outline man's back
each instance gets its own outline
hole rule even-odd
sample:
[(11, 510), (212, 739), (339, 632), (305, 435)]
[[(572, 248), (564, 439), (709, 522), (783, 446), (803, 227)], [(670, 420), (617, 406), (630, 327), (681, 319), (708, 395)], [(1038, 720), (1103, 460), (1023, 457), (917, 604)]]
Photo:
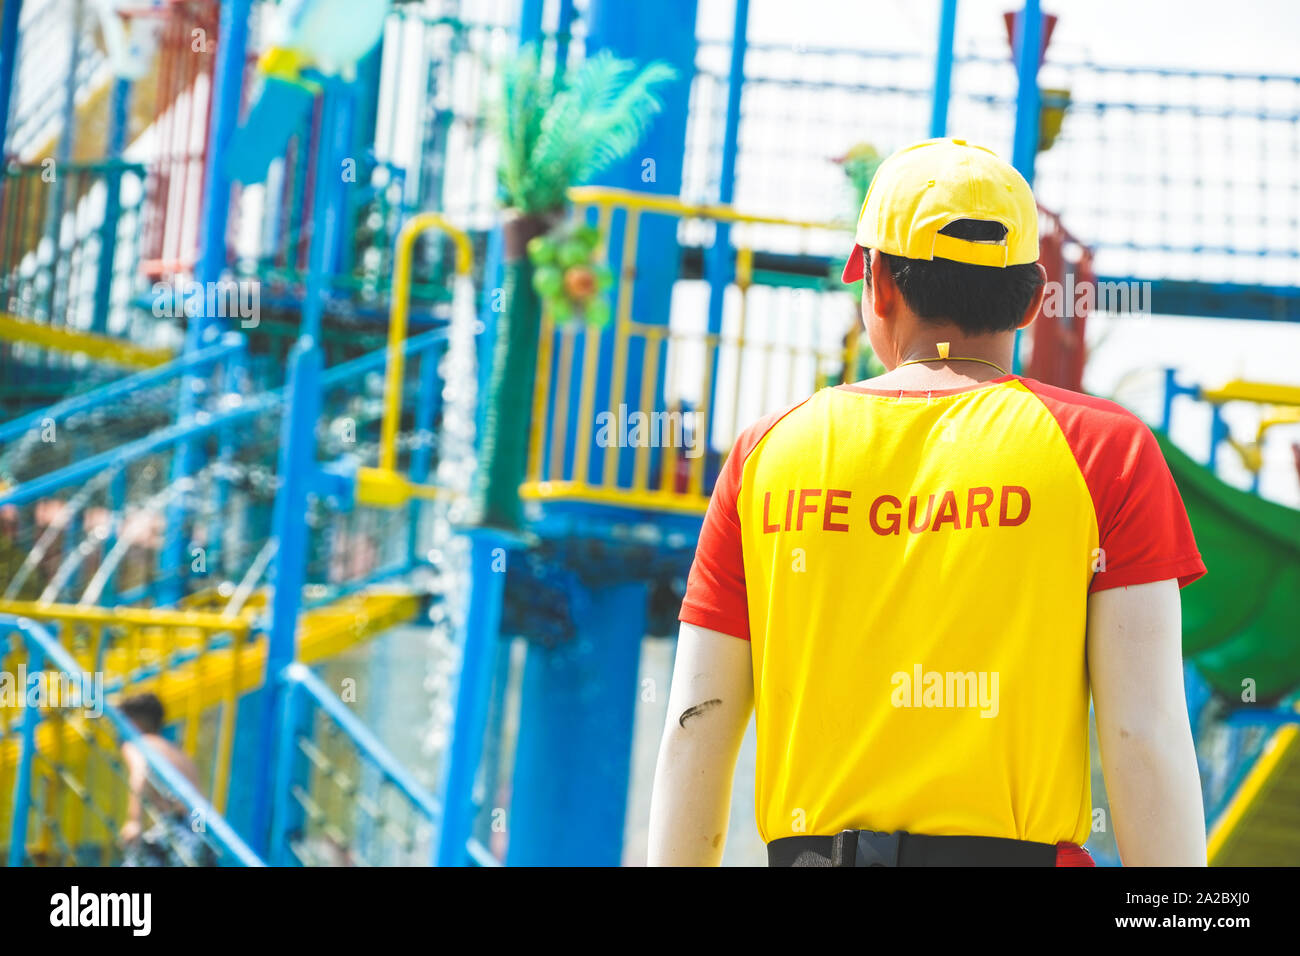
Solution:
[[(198, 790), (201, 786), (197, 768), (192, 759), (179, 747), (159, 733), (143, 733), (141, 737), (144, 743), (176, 769)], [(148, 779), (147, 761), (134, 744), (126, 743), (122, 749), (133, 781), (138, 781), (144, 801), (154, 807), (171, 809), (181, 806), (171, 798), (160, 795)]]
[(1133, 415), (1108, 402), (1013, 376), (1017, 331), (1031, 325), (1043, 302), (1046, 273), (1039, 262), (1038, 207), (1025, 178), (990, 151), (961, 139), (932, 139), (900, 149), (880, 165), (864, 201), (841, 279), (861, 283), (863, 330), (885, 373), (863, 384), (823, 390), (796, 407), (761, 420), (737, 439), (712, 494), (683, 601), (677, 658), (651, 808), (651, 863), (717, 863), (736, 753), (752, 710), (758, 718), (756, 813), (772, 866), (1091, 865), (1081, 845), (1089, 831), (1087, 708), (1091, 689), (1117, 842), (1126, 862), (1205, 865), (1204, 814), (1182, 684), (1178, 588), (1204, 573), (1182, 502), (1152, 434)]
[(972, 388), (909, 393), (848, 386), (823, 390), (796, 408), (760, 421), (742, 436), (726, 465), (700, 543), (682, 620), (751, 640), (758, 739), (756, 802), (761, 836), (768, 841), (800, 833), (834, 833), (853, 826), (934, 834), (979, 834), (1048, 843), (1085, 841), (1089, 830), (1086, 628), (1089, 590), (1202, 573), (1173, 482), (1148, 429), (1120, 406), (1007, 375)]

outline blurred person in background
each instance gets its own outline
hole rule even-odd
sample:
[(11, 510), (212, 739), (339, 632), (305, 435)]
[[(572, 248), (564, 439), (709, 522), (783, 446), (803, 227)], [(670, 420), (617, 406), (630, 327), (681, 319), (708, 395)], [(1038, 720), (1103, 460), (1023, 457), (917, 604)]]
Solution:
[[(124, 867), (182, 866), (187, 864), (216, 865), (212, 852), (192, 824), (185, 805), (158, 791), (149, 779), (149, 765), (145, 755), (132, 741), (122, 743), (121, 751), (128, 778), (127, 818), (118, 835), (124, 848)], [(159, 698), (150, 692), (122, 699), (118, 707), (140, 734), (143, 743), (179, 771), (196, 790), (200, 790), (198, 772), (193, 760), (182, 750), (163, 736), (164, 708)], [(146, 829), (143, 824), (147, 805), (157, 821)]]

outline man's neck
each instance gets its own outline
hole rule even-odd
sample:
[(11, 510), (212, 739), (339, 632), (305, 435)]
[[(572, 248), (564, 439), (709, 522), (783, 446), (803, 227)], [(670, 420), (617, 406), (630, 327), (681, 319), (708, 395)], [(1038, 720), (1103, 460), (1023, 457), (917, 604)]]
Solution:
[[(953, 326), (918, 329), (917, 334), (896, 345), (891, 370), (865, 383), (873, 387), (912, 389), (944, 389), (965, 387), (995, 379), (1011, 372), (1015, 338), (1014, 333), (1009, 332), (975, 336), (965, 335)], [(946, 350), (947, 360), (939, 358)]]

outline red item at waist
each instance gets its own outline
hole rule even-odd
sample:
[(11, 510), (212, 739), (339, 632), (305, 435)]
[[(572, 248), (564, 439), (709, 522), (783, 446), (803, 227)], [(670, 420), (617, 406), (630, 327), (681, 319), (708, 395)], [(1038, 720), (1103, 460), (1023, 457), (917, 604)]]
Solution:
[(1056, 867), (1095, 867), (1096, 865), (1092, 857), (1084, 848), (1069, 842), (1062, 842), (1057, 844)]

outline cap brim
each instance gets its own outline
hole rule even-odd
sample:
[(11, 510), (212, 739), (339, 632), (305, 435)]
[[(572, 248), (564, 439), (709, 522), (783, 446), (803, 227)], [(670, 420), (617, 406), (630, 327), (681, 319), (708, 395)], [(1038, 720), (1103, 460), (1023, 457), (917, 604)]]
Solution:
[(842, 282), (849, 284), (864, 280), (864, 251), (862, 245), (855, 245), (854, 250), (848, 258), (844, 267), (842, 275)]

